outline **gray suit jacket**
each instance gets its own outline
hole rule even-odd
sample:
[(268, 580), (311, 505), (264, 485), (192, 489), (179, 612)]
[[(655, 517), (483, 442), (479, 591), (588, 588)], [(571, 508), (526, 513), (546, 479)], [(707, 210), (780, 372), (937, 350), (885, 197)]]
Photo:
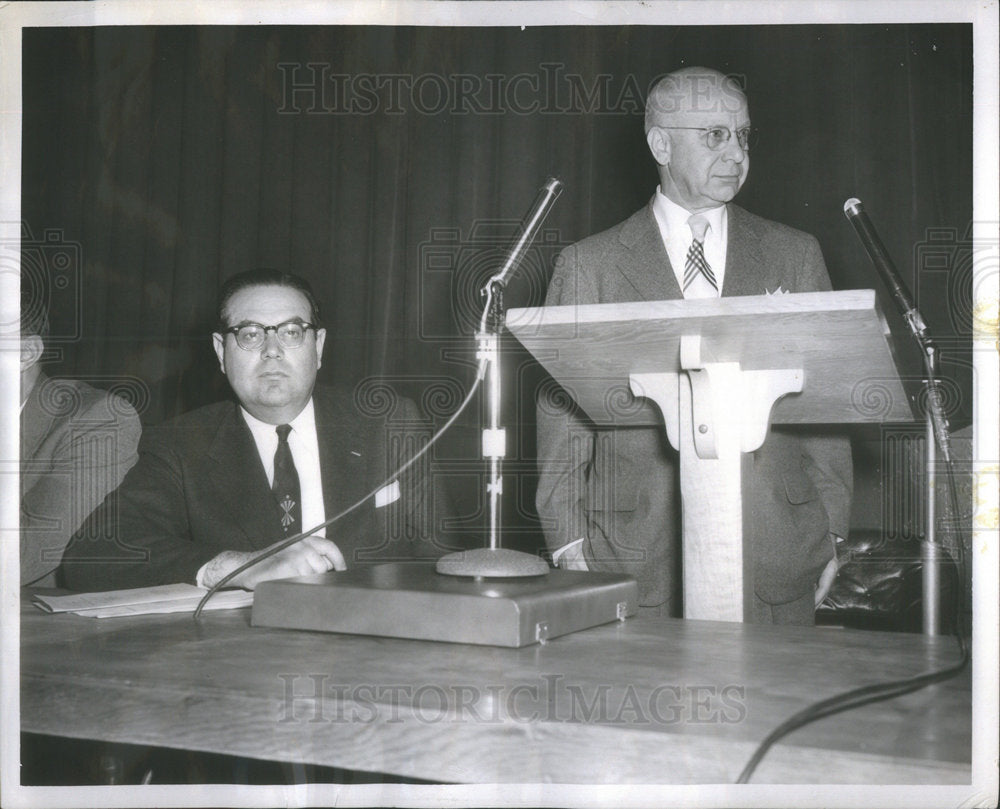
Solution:
[[(538, 451), (540, 474), (536, 503), (550, 550), (585, 536), (584, 553), (591, 569), (630, 573), (638, 579), (643, 606), (665, 605), (676, 614), (680, 608), (680, 513), (676, 454), (661, 428), (597, 430), (560, 390), (541, 397), (538, 404)], [(765, 603), (782, 604), (799, 599), (812, 590), (817, 577), (834, 552), (828, 533), (847, 536), (852, 482), (850, 446), (846, 438), (795, 434), (774, 428), (762, 448), (753, 454), (753, 471), (744, 486), (751, 513), (755, 592)], [(547, 306), (683, 298), (649, 205), (618, 225), (569, 247), (560, 255), (548, 289)], [(817, 241), (806, 233), (760, 218), (730, 203), (723, 296), (760, 295), (780, 289), (793, 292), (830, 290), (831, 286)]]
[(121, 397), (92, 387), (78, 380), (54, 378), (41, 374), (29, 394), (20, 418), (20, 568), (22, 585), (53, 586), (64, 549), (82, 522), (119, 483), (136, 460), (141, 426), (134, 409)]

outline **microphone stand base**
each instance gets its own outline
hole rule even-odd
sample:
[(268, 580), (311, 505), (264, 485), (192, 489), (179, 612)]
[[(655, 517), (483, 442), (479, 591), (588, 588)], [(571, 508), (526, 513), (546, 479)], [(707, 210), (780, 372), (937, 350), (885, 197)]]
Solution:
[(480, 548), (448, 554), (437, 560), (435, 567), (436, 572), (445, 575), (481, 578), (500, 578), (538, 576), (548, 575), (550, 569), (548, 563), (540, 557), (532, 554), (503, 548)]
[[(577, 631), (625, 619), (638, 611), (638, 585), (633, 578), (619, 574), (552, 569), (546, 576), (487, 579), (440, 575), (431, 564), (409, 561), (353, 567), (347, 570), (262, 582), (255, 588), (251, 622), (254, 627), (281, 628), (516, 648), (547, 641)], [(609, 643), (616, 635), (604, 635)]]

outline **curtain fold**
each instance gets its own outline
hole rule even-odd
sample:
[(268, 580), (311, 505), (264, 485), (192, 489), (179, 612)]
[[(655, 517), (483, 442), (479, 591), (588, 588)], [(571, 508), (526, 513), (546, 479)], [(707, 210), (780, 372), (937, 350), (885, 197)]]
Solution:
[[(972, 219), (971, 25), (878, 26), (556, 27), (545, 28), (261, 27), (38, 28), (24, 31), (23, 216), (37, 243), (48, 233), (79, 248), (80, 264), (70, 287), (50, 288), (55, 358), (48, 372), (100, 379), (127, 375), (148, 388), (143, 422), (152, 424), (227, 394), (210, 345), (216, 291), (225, 277), (254, 266), (281, 266), (308, 277), (324, 307), (329, 338), (319, 381), (353, 386), (383, 376), (420, 401), (422, 378), (464, 389), (471, 382), (478, 291), (546, 176), (558, 176), (566, 186), (540, 241), (508, 291), (508, 306), (539, 305), (559, 247), (616, 224), (650, 199), (657, 178), (642, 135), (642, 101), (652, 79), (682, 65), (705, 64), (745, 77), (753, 122), (763, 132), (740, 203), (755, 212), (810, 232), (819, 237), (836, 289), (879, 286), (841, 211), (845, 198), (860, 196), (942, 345), (942, 370), (952, 385), (958, 422), (971, 416), (971, 263), (967, 233)], [(512, 344), (504, 402), (522, 496), (513, 516), (515, 527), (532, 521), (533, 387), (544, 375)], [(442, 450), (475, 465), (480, 414), (474, 408)]]

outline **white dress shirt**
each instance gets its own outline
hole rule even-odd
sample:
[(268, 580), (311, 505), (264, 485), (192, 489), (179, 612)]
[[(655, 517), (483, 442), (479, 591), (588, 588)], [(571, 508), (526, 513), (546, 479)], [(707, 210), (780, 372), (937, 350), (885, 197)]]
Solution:
[[(303, 409), (290, 423), (291, 429), (288, 439), (289, 446), (299, 479), (300, 489), (302, 526), (304, 531), (326, 520), (323, 496), (321, 471), (313, 402), (311, 398)], [(253, 437), (269, 486), (273, 484), (274, 468), (274, 457), (278, 444), (276, 425), (266, 423), (257, 419), (241, 407), (240, 411)], [(196, 583), (202, 587), (207, 563), (197, 572)], [(316, 531), (312, 536), (325, 537), (325, 528)], [(275, 542), (283, 537), (274, 536)]]
[(710, 223), (703, 242), (704, 255), (718, 283), (718, 290), (712, 288), (710, 284), (700, 273), (685, 291), (683, 283), (687, 254), (693, 240), (688, 220), (693, 214), (663, 195), (658, 185), (653, 201), (653, 213), (673, 271), (685, 299), (719, 297), (723, 286), (727, 251), (728, 212), (725, 205), (699, 213)]
[[(287, 439), (299, 480), (300, 487), (302, 528), (306, 530), (325, 521), (321, 472), (313, 402), (311, 398), (303, 409), (289, 424), (292, 428)], [(241, 412), (253, 436), (269, 485), (273, 485), (274, 467), (274, 457), (278, 444), (276, 425), (266, 423), (257, 419), (241, 407)], [(320, 529), (313, 536), (325, 537), (325, 529)]]

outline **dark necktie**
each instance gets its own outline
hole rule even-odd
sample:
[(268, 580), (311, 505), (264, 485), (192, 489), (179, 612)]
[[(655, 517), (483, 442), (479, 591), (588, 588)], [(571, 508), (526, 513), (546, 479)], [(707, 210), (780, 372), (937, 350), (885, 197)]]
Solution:
[(684, 274), (683, 289), (686, 291), (691, 283), (700, 275), (704, 276), (713, 289), (718, 290), (718, 285), (713, 271), (705, 258), (703, 248), (703, 242), (709, 224), (706, 218), (696, 214), (687, 221), (692, 231), (693, 239), (692, 243), (687, 254)]
[(301, 532), (301, 500), (299, 478), (295, 467), (288, 440), (291, 426), (286, 424), (277, 426), (278, 444), (274, 458), (274, 470), (272, 491), (281, 510), (281, 523), (286, 535), (293, 535)]

